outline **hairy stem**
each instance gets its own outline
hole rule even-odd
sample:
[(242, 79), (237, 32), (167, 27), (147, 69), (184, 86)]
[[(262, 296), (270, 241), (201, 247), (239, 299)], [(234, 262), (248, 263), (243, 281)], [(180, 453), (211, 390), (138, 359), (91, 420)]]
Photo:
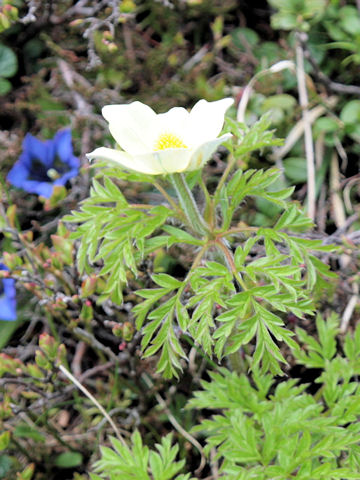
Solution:
[(157, 189), (164, 197), (168, 202), (171, 207), (179, 214), (181, 214), (182, 213), (178, 206), (173, 200), (171, 197), (166, 191), (158, 182), (154, 181), (153, 183), (154, 185)]
[(193, 230), (201, 236), (209, 232), (209, 228), (205, 221), (201, 215), (194, 198), (188, 186), (185, 178), (182, 173), (175, 173), (168, 176), (177, 194), (179, 201), (181, 207), (184, 212), (189, 224)]

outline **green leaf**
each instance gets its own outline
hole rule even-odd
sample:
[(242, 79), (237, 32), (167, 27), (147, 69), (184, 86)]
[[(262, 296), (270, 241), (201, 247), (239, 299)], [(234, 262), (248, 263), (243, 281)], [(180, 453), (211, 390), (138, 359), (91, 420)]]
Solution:
[(253, 47), (258, 44), (260, 39), (258, 34), (253, 30), (248, 28), (240, 27), (238, 28), (232, 29), (231, 33), (231, 37), (233, 42), (235, 46), (242, 51), (245, 51), (244, 43)]
[(257, 237), (251, 237), (244, 243), (243, 247), (239, 246), (237, 247), (235, 252), (234, 259), (235, 265), (238, 271), (240, 271), (244, 268), (245, 261), (250, 252), (257, 241)]
[(0, 95), (5, 95), (9, 92), (10, 92), (12, 88), (12, 84), (6, 79), (0, 77)]
[(190, 322), (190, 318), (186, 308), (184, 305), (183, 306), (178, 298), (176, 301), (176, 315), (178, 323), (180, 327), (183, 332), (186, 332), (189, 324)]
[(259, 319), (258, 315), (254, 315), (254, 316), (246, 320), (239, 325), (238, 329), (238, 333), (234, 333), (230, 338), (228, 346), (226, 349), (226, 356), (239, 350), (241, 346), (246, 344), (250, 342), (256, 333)]
[(275, 95), (271, 95), (265, 99), (262, 105), (262, 111), (265, 112), (274, 108), (279, 108), (283, 110), (291, 110), (297, 104), (297, 100), (292, 96), (288, 94), (279, 94)]
[[(114, 450), (106, 447), (101, 448), (102, 457), (95, 465), (95, 470), (102, 473), (101, 479), (105, 475), (111, 479), (120, 478), (123, 480), (150, 480), (150, 476), (155, 480), (189, 480), (189, 475), (187, 474), (176, 476), (179, 471), (183, 469), (184, 464), (184, 460), (176, 461), (179, 449), (178, 445), (171, 446), (172, 436), (168, 435), (161, 438), (161, 442), (155, 445), (156, 450), (149, 450), (149, 448), (143, 445), (142, 439), (138, 431), (135, 431), (131, 438), (131, 448), (124, 445), (115, 438), (111, 438), (111, 442)], [(95, 480), (99, 479), (95, 476)]]
[(234, 133), (236, 137), (240, 138), (241, 141), (235, 146), (235, 152), (234, 150), (235, 157), (240, 157), (253, 151), (267, 147), (279, 146), (283, 144), (283, 140), (274, 138), (274, 130), (270, 130), (271, 121), (269, 113), (266, 113), (253, 125), (249, 128), (245, 125), (240, 124), (232, 121), (228, 118), (226, 118), (226, 126), (225, 130)]
[(83, 461), (83, 457), (81, 453), (75, 452), (64, 452), (60, 454), (55, 458), (55, 465), (59, 468), (73, 468), (82, 465)]
[(46, 440), (44, 435), (36, 429), (26, 424), (20, 424), (18, 425), (17, 425), (14, 431), (14, 435), (15, 437), (24, 438), (30, 438), (38, 442), (45, 443)]
[(225, 266), (217, 262), (211, 261), (207, 261), (205, 267), (201, 267), (197, 270), (197, 274), (199, 274), (203, 276), (227, 276), (230, 274), (229, 269)]
[(347, 102), (343, 108), (340, 114), (340, 118), (346, 125), (351, 124), (359, 123), (360, 121), (360, 100), (352, 100), (348, 102)]
[(323, 117), (318, 119), (315, 123), (314, 128), (315, 132), (320, 132), (331, 133), (338, 132), (341, 127), (341, 125), (339, 121), (335, 118), (331, 117)]
[(6, 431), (0, 434), (0, 451), (3, 450), (5, 450), (8, 446), (10, 442), (10, 431)]
[(14, 462), (13, 458), (7, 455), (0, 455), (0, 479), (4, 479), (8, 478), (7, 474), (11, 471)]
[(0, 350), (2, 350), (8, 343), (15, 332), (23, 322), (23, 318), (18, 318), (15, 322), (13, 321), (0, 321)]
[(100, 476), (93, 473), (89, 473), (90, 477), (91, 480), (103, 480), (103, 477), (100, 477)]
[(164, 231), (170, 234), (170, 237), (168, 237), (168, 246), (170, 246), (174, 244), (175, 243), (182, 243), (196, 245), (200, 246), (204, 244), (204, 241), (196, 238), (191, 235), (187, 232), (178, 228), (168, 225), (166, 225), (162, 227)]
[(184, 284), (180, 281), (167, 274), (161, 273), (158, 274), (155, 274), (151, 277), (155, 283), (161, 287), (162, 287), (173, 290), (179, 288)]
[(284, 171), (286, 176), (291, 182), (295, 184), (306, 183), (307, 179), (307, 170), (306, 159), (302, 157), (288, 157), (283, 161)]
[(358, 9), (351, 5), (347, 5), (340, 9), (339, 8), (340, 20), (340, 25), (347, 33), (351, 35), (355, 35), (360, 36), (360, 21)]
[(9, 48), (2, 44), (0, 44), (0, 76), (5, 78), (12, 77), (17, 72), (18, 66), (17, 58), (14, 52)]

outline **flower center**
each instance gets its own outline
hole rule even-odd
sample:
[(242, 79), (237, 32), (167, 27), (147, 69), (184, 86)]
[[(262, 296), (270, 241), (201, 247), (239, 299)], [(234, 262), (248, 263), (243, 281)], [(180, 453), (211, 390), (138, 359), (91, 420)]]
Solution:
[(171, 133), (162, 133), (158, 138), (154, 146), (155, 151), (168, 149), (171, 148), (188, 148), (178, 136)]
[(69, 166), (60, 159), (56, 154), (51, 164), (48, 169), (42, 162), (42, 161), (34, 157), (32, 157), (27, 180), (42, 182), (47, 182), (51, 183), (60, 177), (69, 170)]
[(49, 168), (51, 169), (47, 170), (47, 175), (50, 179), (54, 181), (61, 176), (58, 171), (53, 168)]

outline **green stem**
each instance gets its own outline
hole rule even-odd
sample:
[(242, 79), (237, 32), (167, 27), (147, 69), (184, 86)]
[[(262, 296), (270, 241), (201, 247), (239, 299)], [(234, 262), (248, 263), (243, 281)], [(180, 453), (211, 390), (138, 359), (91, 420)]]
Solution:
[(249, 369), (250, 365), (248, 363), (245, 358), (242, 357), (242, 352), (244, 348), (244, 345), (242, 345), (239, 350), (232, 353), (228, 355), (228, 360), (232, 370), (236, 372), (239, 375), (246, 373)]
[(195, 348), (198, 354), (203, 357), (206, 361), (215, 371), (219, 370), (219, 365), (210, 358), (201, 348), (197, 346), (193, 340), (189, 336), (185, 334), (181, 338), (188, 343), (191, 347)]
[(201, 215), (194, 198), (188, 186), (185, 178), (182, 173), (176, 173), (168, 175), (169, 177), (178, 197), (180, 205), (185, 214), (188, 221), (193, 230), (198, 234), (203, 235), (209, 232), (209, 228)]
[(187, 274), (184, 280), (183, 285), (178, 291), (178, 298), (180, 298), (184, 290), (188, 284), (193, 273), (196, 269), (200, 263), (205, 253), (210, 246), (210, 243), (206, 243), (197, 254), (192, 265)]
[(203, 192), (205, 199), (205, 205), (204, 212), (203, 216), (211, 231), (215, 229), (217, 225), (216, 221), (215, 208), (215, 200), (209, 193), (205, 183), (202, 177), (200, 177), (199, 181), (199, 185), (201, 188)]
[(217, 238), (221, 238), (233, 235), (235, 235), (238, 233), (253, 232), (257, 233), (259, 231), (260, 227), (255, 227), (245, 226), (245, 225), (240, 227), (236, 227), (223, 231), (215, 231)]
[(220, 240), (215, 241), (215, 245), (221, 250), (225, 258), (226, 264), (231, 271), (234, 277), (237, 281), (239, 286), (245, 291), (247, 290), (247, 287), (242, 277), (240, 272), (237, 271), (232, 253), (227, 247), (224, 243), (222, 239), (218, 239)]
[(219, 194), (226, 180), (235, 164), (236, 161), (233, 155), (230, 155), (228, 161), (227, 165), (217, 186), (215, 193), (215, 197)]
[(176, 204), (170, 196), (166, 191), (158, 182), (154, 181), (153, 183), (154, 185), (165, 198), (174, 210), (178, 212), (178, 213), (182, 213), (179, 210), (178, 206)]

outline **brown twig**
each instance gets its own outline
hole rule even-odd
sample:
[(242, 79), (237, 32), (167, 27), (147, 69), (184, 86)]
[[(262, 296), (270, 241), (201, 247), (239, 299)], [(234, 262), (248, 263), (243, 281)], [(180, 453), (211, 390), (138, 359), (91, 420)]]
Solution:
[(77, 378), (81, 376), (81, 364), (82, 360), (87, 348), (87, 346), (86, 342), (82, 341), (80, 341), (76, 346), (75, 353), (71, 364), (71, 368), (74, 375)]
[[(346, 85), (333, 81), (326, 75), (321, 71), (319, 66), (315, 59), (312, 57), (311, 53), (308, 48), (306, 42), (307, 38), (304, 34), (299, 40), (304, 53), (305, 58), (308, 60), (313, 69), (313, 73), (315, 78), (320, 82), (325, 85), (329, 91), (345, 94), (354, 95), (360, 95), (360, 87), (355, 85)], [(360, 4), (360, 0), (356, 1)]]

